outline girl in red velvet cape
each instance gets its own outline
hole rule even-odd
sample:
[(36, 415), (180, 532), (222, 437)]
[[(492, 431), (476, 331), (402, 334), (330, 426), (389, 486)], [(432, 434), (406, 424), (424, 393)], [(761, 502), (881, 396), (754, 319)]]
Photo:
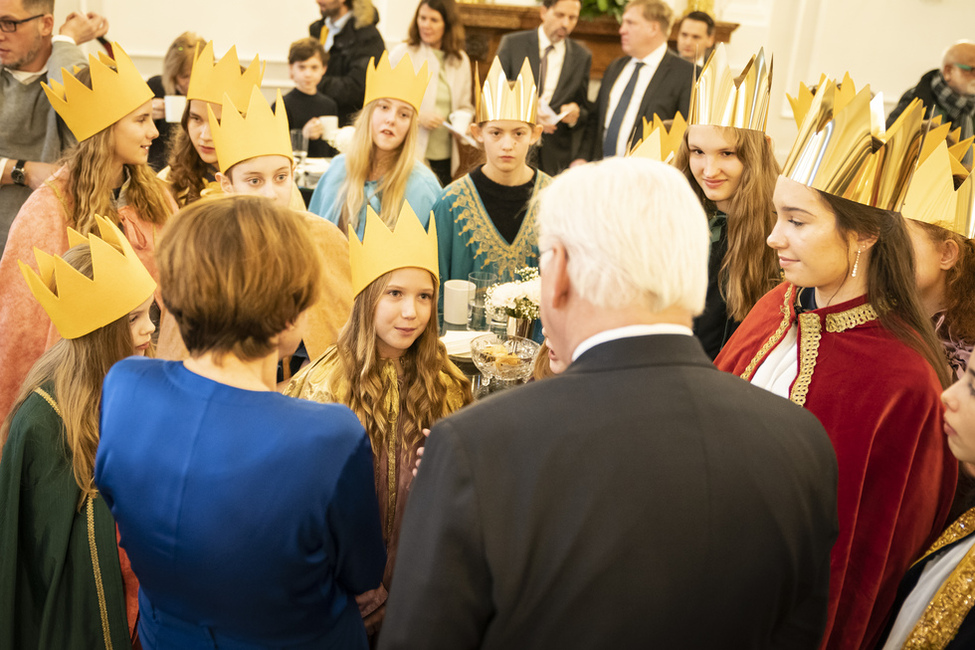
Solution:
[(939, 393), (948, 382), (947, 364), (918, 298), (914, 282), (910, 240), (901, 214), (855, 203), (813, 189), (782, 176), (773, 195), (778, 218), (767, 243), (776, 250), (786, 281), (759, 301), (715, 361), (717, 366), (804, 406), (819, 418), (833, 442), (839, 466), (838, 500), (839, 536), (832, 553), (829, 609), (823, 648), (859, 648), (876, 641), (895, 597), (898, 581), (910, 564), (941, 533), (952, 499), (958, 472), (944, 441)]

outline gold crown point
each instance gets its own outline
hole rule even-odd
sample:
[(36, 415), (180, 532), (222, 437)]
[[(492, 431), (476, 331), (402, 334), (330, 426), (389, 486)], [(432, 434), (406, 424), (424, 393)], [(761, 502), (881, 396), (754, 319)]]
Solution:
[(391, 65), (388, 52), (384, 50), (378, 62), (372, 57), (366, 70), (364, 105), (381, 98), (390, 98), (405, 102), (411, 105), (418, 114), (431, 76), (426, 61), (417, 70), (409, 54), (404, 54), (395, 67)]
[(358, 239), (353, 227), (349, 225), (349, 247), (353, 294), (357, 295), (380, 276), (399, 268), (418, 267), (429, 271), (439, 280), (438, 244), (435, 220), (431, 218), (428, 228), (424, 228), (409, 203), (405, 201), (393, 227), (387, 226), (371, 207), (367, 207), (366, 221), (362, 241)]
[(280, 90), (276, 94), (276, 111), (272, 111), (258, 86), (252, 86), (246, 110), (243, 114), (228, 95), (224, 96), (224, 105), (233, 108), (224, 114), (220, 121), (216, 120), (211, 107), (207, 107), (218, 163), (221, 173), (225, 173), (232, 166), (242, 161), (259, 156), (280, 155), (294, 162), (287, 116)]
[(94, 277), (89, 279), (58, 256), (51, 255), (35, 248), (34, 253), (38, 268), (37, 273), (20, 259), (18, 264), (32, 293), (48, 314), (63, 338), (72, 339), (87, 334), (124, 316), (137, 307), (153, 294), (156, 284), (128, 242), (116, 226), (99, 215), (94, 216), (102, 237), (91, 234), (87, 238), (77, 233), (68, 237), (77, 243), (89, 243)]
[(231, 46), (227, 53), (217, 61), (214, 54), (213, 42), (209, 40), (200, 51), (198, 44), (192, 68), (189, 85), (186, 96), (188, 100), (200, 100), (215, 104), (221, 104), (225, 96), (229, 96), (237, 107), (246, 105), (252, 87), (261, 85), (265, 68), (257, 54), (248, 67), (242, 71), (235, 45)]
[(718, 43), (692, 89), (688, 122), (692, 125), (708, 125), (765, 131), (771, 89), (772, 71), (771, 60), (766, 58), (763, 47), (750, 58), (739, 75), (734, 75), (729, 67), (725, 45)]
[(115, 42), (114, 47), (115, 58), (89, 55), (89, 67), (91, 78), (91, 88), (79, 81), (71, 72), (63, 68), (63, 83), (42, 81), (41, 85), (52, 106), (78, 140), (83, 141), (115, 123), (153, 98), (153, 93), (121, 46)]

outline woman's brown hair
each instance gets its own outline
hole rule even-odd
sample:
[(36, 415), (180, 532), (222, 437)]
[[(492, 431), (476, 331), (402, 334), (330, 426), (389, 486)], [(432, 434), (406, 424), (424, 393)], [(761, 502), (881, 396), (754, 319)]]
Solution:
[[(776, 252), (767, 245), (766, 240), (775, 225), (776, 219), (772, 198), (780, 169), (766, 135), (758, 131), (728, 127), (713, 127), (718, 129), (723, 137), (734, 144), (737, 156), (744, 166), (737, 190), (732, 198), (727, 217), (727, 250), (719, 270), (719, 287), (727, 305), (728, 316), (737, 321), (742, 321), (759, 299), (780, 282), (779, 266)], [(673, 165), (683, 173), (709, 215), (713, 215), (718, 211), (715, 204), (707, 198), (690, 170), (688, 136), (686, 132)]]
[(944, 314), (945, 318), (943, 326), (952, 337), (970, 343), (975, 343), (975, 241), (969, 239), (940, 226), (921, 222), (915, 222), (932, 242), (940, 248), (950, 241), (955, 242), (958, 250), (958, 256), (953, 266), (945, 272), (945, 297)]
[(930, 319), (924, 311), (916, 285), (913, 247), (904, 219), (899, 213), (871, 207), (823, 192), (816, 191), (835, 216), (837, 230), (844, 241), (856, 236), (876, 237), (876, 241), (870, 250), (867, 278), (867, 299), (878, 313), (880, 323), (899, 340), (921, 354), (934, 369), (943, 387), (950, 385), (952, 381), (943, 349), (936, 336)]
[(191, 100), (187, 104), (180, 122), (181, 128), (175, 131), (175, 137), (170, 141), (168, 159), (169, 172), (167, 178), (172, 194), (180, 207), (184, 207), (198, 200), (207, 185), (207, 177), (211, 172), (211, 168), (200, 156), (193, 144), (188, 132), (188, 125)]
[(163, 68), (161, 78), (164, 90), (167, 95), (183, 94), (177, 92), (177, 77), (190, 75), (197, 45), (202, 49), (206, 43), (205, 39), (194, 32), (187, 31), (176, 37), (169, 47), (163, 59)]
[(185, 345), (193, 357), (212, 351), (217, 361), (228, 353), (246, 361), (264, 357), (274, 349), (274, 339), (316, 300), (319, 290), (320, 260), (305, 223), (298, 214), (263, 197), (233, 195), (199, 201), (177, 213), (167, 228), (155, 250), (163, 302), (175, 318)]
[(440, 14), (444, 23), (444, 32), (440, 48), (448, 58), (453, 57), (459, 60), (462, 52), (466, 49), (465, 35), (463, 26), (454, 0), (421, 0), (409, 27), (407, 41), (408, 45), (416, 47), (422, 43), (419, 33), (418, 22), (420, 7), (424, 5)]

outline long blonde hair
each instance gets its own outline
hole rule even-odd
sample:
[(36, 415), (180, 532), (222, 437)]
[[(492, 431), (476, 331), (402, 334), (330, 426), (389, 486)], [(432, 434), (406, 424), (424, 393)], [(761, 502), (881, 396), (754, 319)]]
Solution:
[[(739, 185), (731, 201), (727, 217), (727, 250), (719, 270), (719, 287), (726, 302), (728, 315), (736, 321), (742, 321), (758, 300), (780, 282), (779, 266), (776, 252), (765, 242), (774, 227), (776, 219), (772, 200), (780, 169), (765, 134), (757, 131), (727, 127), (716, 127), (727, 141), (733, 143), (737, 156), (744, 166)], [(688, 141), (686, 132), (673, 165), (687, 177), (693, 190), (710, 216), (718, 211), (716, 205), (706, 197), (690, 170)]]
[[(346, 157), (347, 174), (338, 194), (343, 201), (338, 227), (345, 234), (349, 224), (357, 227), (360, 213), (367, 202), (363, 188), (370, 175), (375, 161), (375, 151), (371, 123), (374, 111), (380, 98), (367, 104), (357, 117), (354, 124), (355, 133), (351, 148)], [(390, 227), (394, 227), (405, 199), (406, 187), (416, 161), (415, 151), (418, 134), (418, 116), (414, 110), (408, 131), (396, 153), (396, 160), (392, 168), (384, 174), (376, 189), (381, 201), (380, 218)]]
[[(338, 362), (335, 366), (330, 384), (334, 386), (348, 386), (348, 394), (335, 396), (356, 413), (369, 435), (374, 454), (385, 448), (389, 436), (394, 434), (384, 400), (388, 387), (384, 385), (382, 374), (383, 363), (379, 355), (375, 327), (375, 313), (377, 305), (390, 281), (392, 271), (376, 279), (355, 298), (349, 320), (340, 333), (337, 345)], [(411, 447), (422, 438), (421, 430), (449, 414), (450, 408), (447, 401), (449, 384), (459, 389), (465, 405), (472, 400), (468, 380), (448, 359), (446, 350), (439, 340), (436, 313), (432, 314), (422, 333), (400, 359), (404, 375), (405, 395), (401, 395), (402, 410), (399, 417), (407, 417), (411, 425), (406, 430), (404, 446)], [(432, 305), (437, 303), (438, 283), (431, 273), (434, 290)]]
[[(5, 443), (13, 420), (19, 408), (34, 391), (48, 382), (52, 382), (54, 395), (64, 426), (64, 450), (72, 465), (74, 478), (81, 491), (80, 507), (87, 497), (97, 492), (93, 482), (94, 463), (99, 440), (99, 419), (102, 385), (105, 376), (113, 364), (135, 352), (127, 315), (77, 339), (61, 339), (43, 354), (34, 365), (25, 380), (13, 408), (0, 428), (0, 442)], [(70, 248), (62, 258), (87, 277), (93, 278), (90, 248), (87, 243)]]

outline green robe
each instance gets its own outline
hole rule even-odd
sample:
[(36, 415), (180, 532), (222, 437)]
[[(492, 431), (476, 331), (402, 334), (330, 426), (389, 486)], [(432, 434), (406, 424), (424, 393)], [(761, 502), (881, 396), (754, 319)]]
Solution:
[(501, 236), (490, 217), (470, 176), (466, 175), (448, 186), (432, 210), (437, 229), (441, 295), (444, 281), (451, 279), (467, 279), (470, 272), (480, 271), (494, 273), (500, 282), (508, 282), (516, 279), (515, 271), (523, 267), (538, 267), (538, 241), (536, 221), (537, 205), (535, 199), (539, 191), (551, 181), (551, 177), (538, 170), (528, 211), (514, 241), (510, 244)]
[[(26, 399), (14, 417), (0, 463), (0, 648), (65, 650), (105, 648), (126, 649), (131, 647), (124, 599), (123, 580), (119, 562), (115, 523), (102, 498), (87, 499), (79, 510), (80, 489), (76, 483), (64, 443), (64, 427), (57, 409), (37, 390)], [(49, 384), (45, 386), (47, 397), (54, 394)]]

